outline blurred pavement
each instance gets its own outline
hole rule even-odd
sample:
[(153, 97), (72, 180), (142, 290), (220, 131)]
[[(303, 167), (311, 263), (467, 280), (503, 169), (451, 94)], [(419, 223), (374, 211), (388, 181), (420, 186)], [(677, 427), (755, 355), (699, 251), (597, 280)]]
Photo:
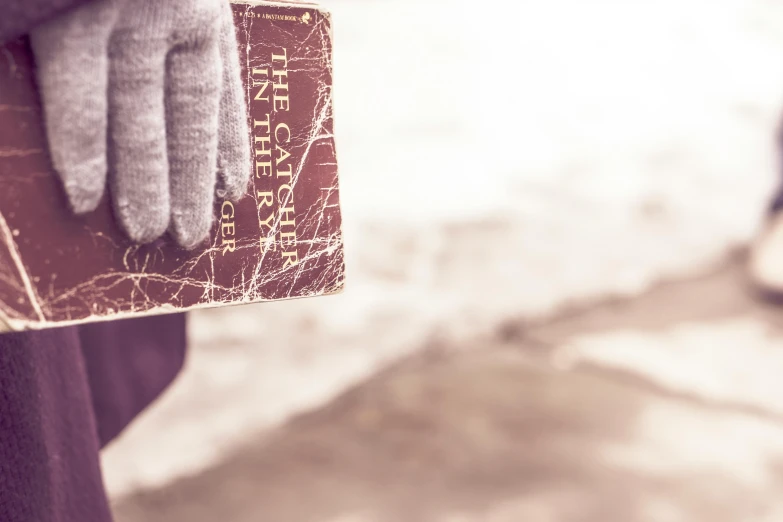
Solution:
[[(254, 434), (216, 465), (161, 489), (137, 493), (116, 503), (118, 522), (211, 521), (253, 522), (263, 520), (294, 522), (775, 522), (783, 520), (783, 400), (783, 315), (779, 308), (762, 305), (744, 293), (739, 261), (701, 279), (664, 285), (637, 299), (612, 301), (569, 311), (539, 324), (510, 323), (491, 336), (455, 345), (428, 344), (421, 352), (364, 381), (324, 407), (299, 416), (276, 430)], [(709, 349), (716, 364), (702, 356)], [(730, 354), (745, 356), (729, 363)]]

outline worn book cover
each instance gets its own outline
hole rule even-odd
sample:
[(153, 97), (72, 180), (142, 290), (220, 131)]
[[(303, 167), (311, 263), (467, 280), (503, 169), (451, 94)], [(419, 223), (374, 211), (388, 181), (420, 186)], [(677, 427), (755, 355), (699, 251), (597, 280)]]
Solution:
[(332, 103), (332, 33), (329, 13), (313, 4), (299, 2), (263, 1), (233, 4), (254, 145), (254, 175), (246, 196), (237, 203), (216, 201), (216, 221), (210, 241), (192, 252), (179, 248), (166, 238), (145, 246), (132, 245), (115, 223), (107, 196), (97, 211), (85, 216), (74, 216), (69, 209), (59, 181), (50, 164), (34, 71), (34, 61), (26, 39), (0, 46), (0, 331), (13, 331), (235, 304), (324, 295), (342, 290), (344, 269)]

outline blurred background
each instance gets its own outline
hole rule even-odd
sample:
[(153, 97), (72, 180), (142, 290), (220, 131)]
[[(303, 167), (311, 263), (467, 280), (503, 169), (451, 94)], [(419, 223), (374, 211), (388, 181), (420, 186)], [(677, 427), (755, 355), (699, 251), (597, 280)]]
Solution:
[(580, 522), (783, 522), (783, 309), (757, 300), (746, 281), (745, 250), (759, 231), (778, 179), (775, 136), (783, 107), (783, 4), (772, 0), (542, 1), (322, 0), (333, 11), (335, 42), (335, 108), (348, 274), (346, 292), (340, 296), (199, 312), (190, 315), (191, 348), (188, 366), (174, 386), (104, 453), (106, 480), (119, 521), (442, 522)]

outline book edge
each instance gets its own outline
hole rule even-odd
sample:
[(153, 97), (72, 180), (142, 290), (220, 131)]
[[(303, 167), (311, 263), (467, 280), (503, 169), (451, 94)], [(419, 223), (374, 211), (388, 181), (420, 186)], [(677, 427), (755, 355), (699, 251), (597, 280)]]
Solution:
[(336, 296), (344, 293), (344, 278), (338, 287), (320, 293), (271, 299), (263, 299), (225, 303), (205, 303), (183, 308), (178, 308), (171, 306), (161, 306), (146, 311), (126, 312), (117, 314), (98, 316), (92, 316), (81, 319), (68, 321), (51, 321), (16, 320), (0, 315), (0, 334), (28, 331), (33, 331), (56, 328), (121, 320), (181, 313), (218, 308), (229, 308), (235, 306), (297, 300), (318, 297)]
[(327, 13), (330, 11), (319, 4), (312, 2), (298, 2), (294, 3), (283, 0), (275, 1), (277, 0), (231, 0), (231, 4), (241, 4), (253, 6), (264, 5), (270, 5), (294, 8), (314, 8), (322, 12)]

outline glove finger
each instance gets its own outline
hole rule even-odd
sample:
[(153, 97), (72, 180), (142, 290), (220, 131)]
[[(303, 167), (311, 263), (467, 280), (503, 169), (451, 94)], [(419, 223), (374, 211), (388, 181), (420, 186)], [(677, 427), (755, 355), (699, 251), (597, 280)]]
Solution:
[(104, 195), (107, 175), (107, 158), (106, 143), (108, 104), (108, 49), (114, 6), (108, 2), (101, 2), (72, 12), (40, 27), (31, 34), (31, 42), (36, 61), (38, 79), (51, 158), (55, 170), (61, 178), (71, 207), (77, 213), (86, 213), (95, 209)]
[(222, 0), (220, 46), (223, 68), (222, 92), (220, 105), (219, 154), (218, 162), (219, 188), (218, 195), (236, 201), (246, 193), (252, 170), (250, 135), (244, 87), (242, 83), (238, 47), (232, 10), (228, 1)]
[(170, 218), (169, 169), (166, 144), (166, 129), (164, 97), (167, 43), (163, 40), (135, 37), (131, 32), (120, 32), (111, 41), (110, 94), (110, 109), (111, 179), (115, 213), (119, 222), (131, 239), (140, 243), (148, 243), (160, 237), (167, 230)]
[(205, 239), (208, 235), (213, 222), (213, 210), (215, 197), (221, 67), (217, 35), (213, 34), (199, 42), (184, 44), (173, 49), (169, 55), (166, 99), (168, 127), (168, 150), (170, 170), (171, 222), (170, 232), (181, 246), (191, 248)]

